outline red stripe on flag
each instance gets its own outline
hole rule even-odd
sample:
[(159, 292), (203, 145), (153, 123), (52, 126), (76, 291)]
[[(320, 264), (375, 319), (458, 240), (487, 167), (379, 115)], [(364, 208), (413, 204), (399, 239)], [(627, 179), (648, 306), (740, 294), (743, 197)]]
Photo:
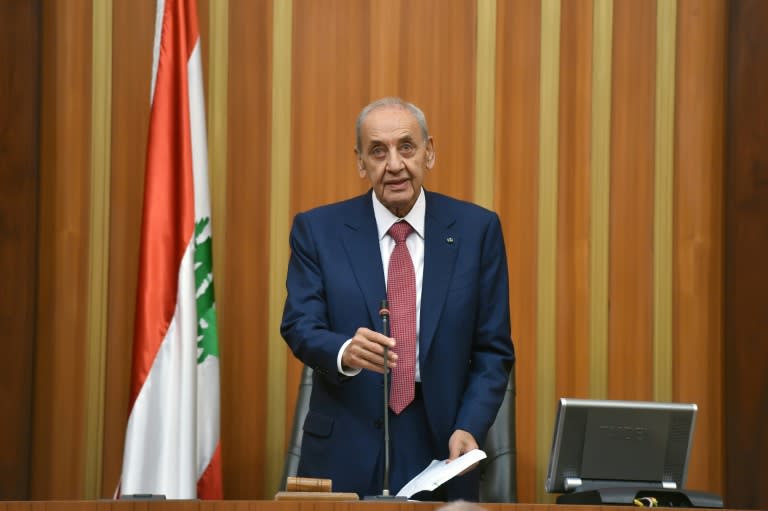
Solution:
[(219, 500), (223, 498), (222, 466), (221, 457), (221, 444), (218, 443), (213, 456), (209, 464), (198, 481), (197, 486), (197, 490), (198, 498), (210, 500)]
[(181, 260), (194, 232), (194, 198), (187, 63), (198, 36), (197, 16), (194, 6), (183, 0), (166, 0), (164, 13), (156, 82), (150, 120), (144, 190), (144, 198), (133, 352), (133, 362), (130, 404), (131, 409), (147, 377), (158, 350), (173, 317), (177, 299), (178, 275)]

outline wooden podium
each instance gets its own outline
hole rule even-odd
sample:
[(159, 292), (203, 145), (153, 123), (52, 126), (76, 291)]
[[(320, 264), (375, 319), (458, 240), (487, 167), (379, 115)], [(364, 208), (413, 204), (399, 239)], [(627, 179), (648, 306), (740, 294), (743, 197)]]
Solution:
[[(89, 501), (16, 501), (0, 502), (0, 511), (433, 511), (445, 504), (441, 502), (396, 502), (364, 501), (276, 500), (264, 501), (258, 500), (238, 501), (234, 500), (212, 501), (188, 500), (184, 501), (172, 500), (165, 501), (159, 500), (148, 501), (136, 500), (93, 500)], [(478, 504), (488, 511), (604, 511), (617, 508), (612, 506), (537, 504), (485, 503)], [(622, 506), (617, 509), (631, 509), (631, 506)]]

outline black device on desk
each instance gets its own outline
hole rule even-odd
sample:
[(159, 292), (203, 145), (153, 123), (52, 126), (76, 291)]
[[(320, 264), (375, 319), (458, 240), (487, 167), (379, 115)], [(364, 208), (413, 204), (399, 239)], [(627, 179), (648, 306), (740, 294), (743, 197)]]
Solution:
[(716, 495), (684, 488), (697, 410), (697, 404), (560, 398), (558, 406), (545, 488), (550, 493), (563, 493), (556, 499), (559, 504), (611, 504), (653, 507), (694, 507), (723, 508), (722, 498)]

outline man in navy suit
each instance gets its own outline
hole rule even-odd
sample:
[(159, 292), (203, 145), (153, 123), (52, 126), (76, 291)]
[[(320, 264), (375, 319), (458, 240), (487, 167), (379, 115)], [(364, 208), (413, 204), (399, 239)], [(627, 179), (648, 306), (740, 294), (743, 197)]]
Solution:
[[(360, 177), (369, 179), (372, 190), (361, 196), (296, 215), (290, 237), (291, 252), (287, 280), (288, 293), (280, 331), (296, 357), (315, 370), (310, 405), (304, 425), (298, 476), (332, 478), (334, 490), (369, 495), (381, 494), (384, 468), (383, 409), (384, 346), (388, 347), (388, 363), (396, 379), (398, 359), (411, 375), (409, 403), (401, 411), (388, 411), (391, 434), (390, 490), (394, 494), (434, 459), (452, 459), (481, 446), (503, 399), (514, 355), (510, 332), (507, 265), (501, 226), (497, 215), (481, 207), (424, 190), (421, 182), (435, 163), (434, 143), (420, 108), (396, 98), (384, 98), (365, 107), (357, 119), (355, 152)], [(405, 240), (415, 276), (415, 365), (406, 365), (405, 340), (381, 334), (380, 304), (388, 295), (388, 264), (396, 244), (389, 228), (403, 220), (410, 226)], [(478, 471), (469, 471), (432, 492), (418, 497), (433, 500), (478, 500)], [(398, 320), (395, 304), (390, 302), (393, 326)]]

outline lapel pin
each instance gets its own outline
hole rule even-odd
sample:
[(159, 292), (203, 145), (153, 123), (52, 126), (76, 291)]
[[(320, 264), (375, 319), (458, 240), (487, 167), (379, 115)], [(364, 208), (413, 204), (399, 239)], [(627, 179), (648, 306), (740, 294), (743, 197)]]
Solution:
[(449, 244), (453, 244), (454, 242), (454, 238), (452, 237), (448, 237), (447, 236), (446, 241)]

